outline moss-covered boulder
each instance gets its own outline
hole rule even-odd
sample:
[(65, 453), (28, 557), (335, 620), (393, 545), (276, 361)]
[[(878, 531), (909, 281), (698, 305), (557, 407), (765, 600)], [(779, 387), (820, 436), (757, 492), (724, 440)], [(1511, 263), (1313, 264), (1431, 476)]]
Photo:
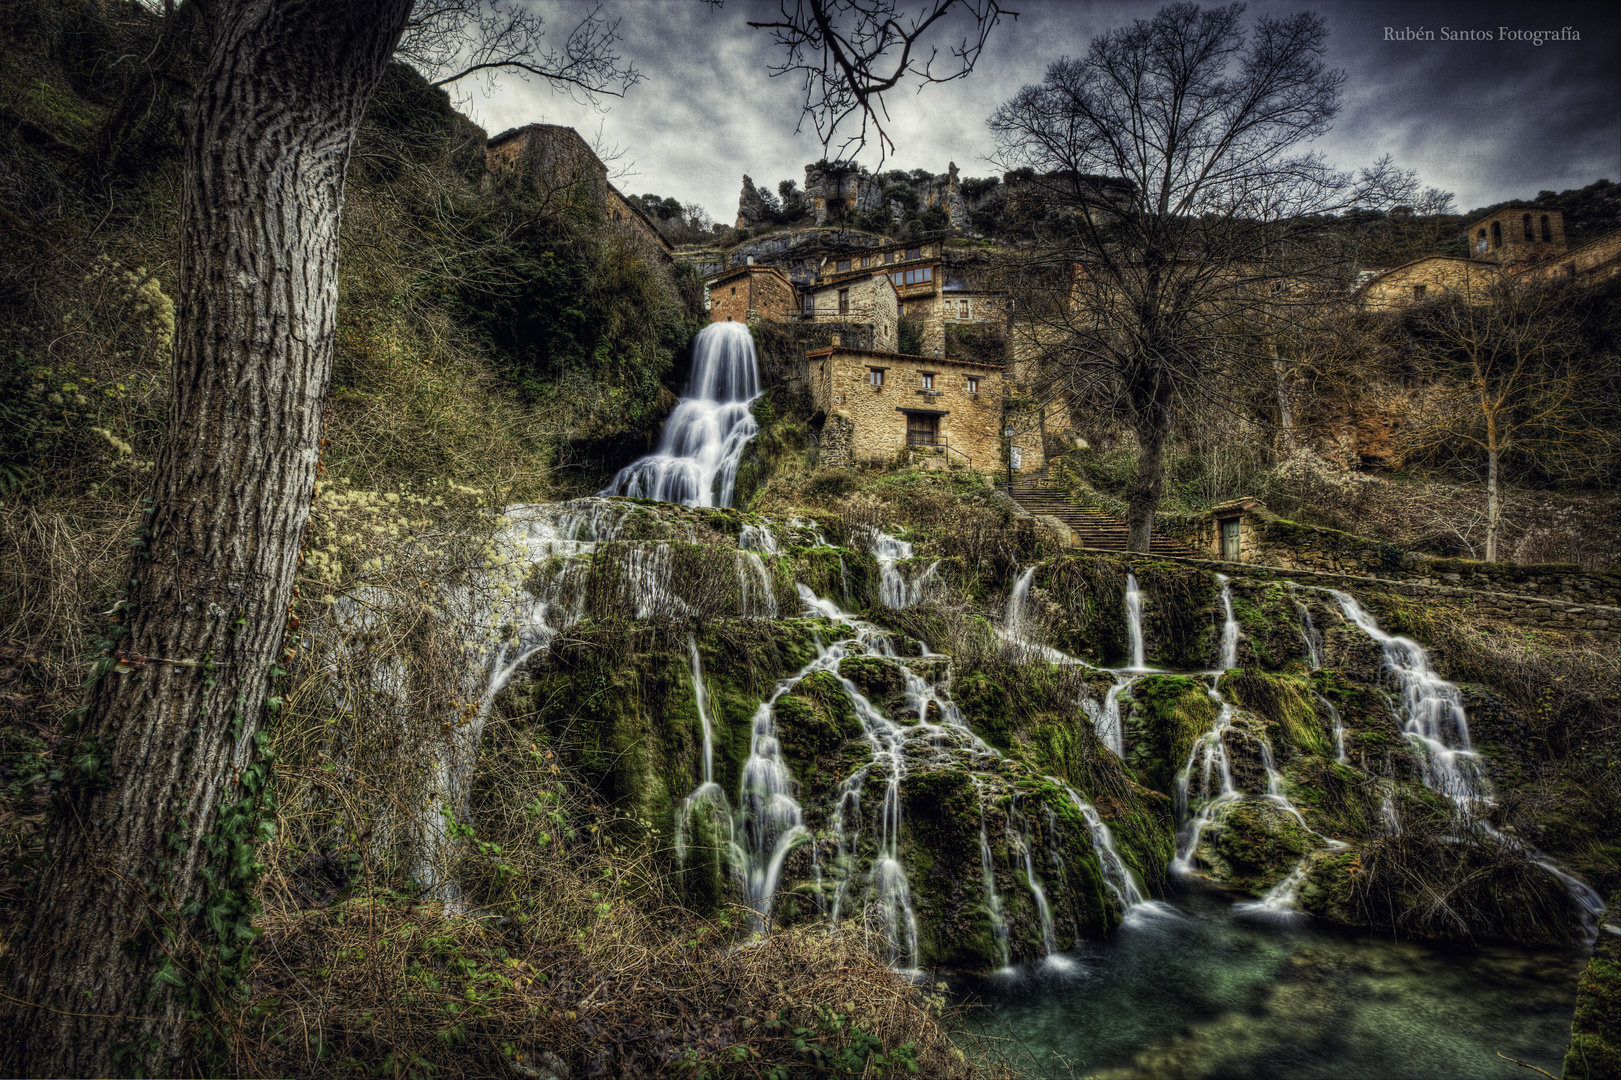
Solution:
[(1233, 804), (1204, 830), (1195, 854), (1203, 874), (1213, 881), (1258, 897), (1263, 895), (1290, 873), (1306, 853), (1322, 843), (1308, 833), (1288, 810), (1270, 799), (1254, 798)]

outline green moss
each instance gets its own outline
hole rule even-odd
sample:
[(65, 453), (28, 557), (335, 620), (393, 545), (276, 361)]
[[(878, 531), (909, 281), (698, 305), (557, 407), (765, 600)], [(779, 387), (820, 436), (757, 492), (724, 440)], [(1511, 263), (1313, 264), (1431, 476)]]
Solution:
[(1208, 688), (1196, 677), (1149, 675), (1138, 679), (1130, 689), (1130, 708), (1122, 701), (1127, 759), (1136, 777), (1145, 785), (1167, 795), (1171, 794), (1177, 773), (1184, 767), (1194, 742), (1211, 730), (1220, 708), (1209, 696)]
[(1323, 718), (1319, 716), (1311, 683), (1298, 676), (1270, 674), (1253, 669), (1243, 669), (1226, 675), (1221, 681), (1222, 691), (1229, 699), (1263, 718), (1275, 749), (1282, 749), (1280, 742), (1300, 753), (1332, 757), (1333, 749), (1330, 734)]

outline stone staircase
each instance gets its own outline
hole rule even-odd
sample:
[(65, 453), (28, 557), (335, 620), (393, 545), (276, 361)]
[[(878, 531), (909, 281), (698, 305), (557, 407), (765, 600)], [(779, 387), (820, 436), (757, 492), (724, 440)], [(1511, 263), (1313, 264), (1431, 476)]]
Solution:
[[(1121, 551), (1128, 550), (1128, 528), (1125, 522), (1098, 507), (1080, 505), (1056, 489), (1048, 486), (1047, 470), (1019, 476), (1013, 480), (1009, 493), (1017, 504), (1034, 517), (1053, 517), (1074, 532), (1076, 542), (1080, 547)], [(1206, 558), (1173, 538), (1156, 534), (1151, 537), (1151, 554), (1196, 558)]]

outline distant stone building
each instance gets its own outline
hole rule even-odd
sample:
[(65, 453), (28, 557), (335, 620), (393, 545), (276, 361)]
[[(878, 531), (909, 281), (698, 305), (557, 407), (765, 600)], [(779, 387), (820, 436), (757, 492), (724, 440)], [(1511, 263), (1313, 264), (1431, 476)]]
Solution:
[(747, 265), (710, 277), (705, 284), (712, 322), (736, 321), (751, 324), (761, 321), (784, 322), (796, 318), (799, 310), (798, 292), (792, 282), (775, 266)]
[(578, 209), (597, 217), (606, 224), (623, 228), (647, 241), (666, 257), (673, 259), (673, 247), (646, 216), (630, 202), (607, 180), (607, 168), (588, 144), (572, 127), (546, 124), (532, 124), (508, 130), (487, 140), (486, 165), (492, 174), (521, 168), (543, 202), (560, 210)]
[(1552, 280), (1569, 280), (1583, 285), (1599, 283), (1621, 274), (1621, 230), (1617, 230), (1577, 246), (1562, 255), (1550, 257), (1536, 266), (1532, 272)]
[(1500, 267), (1491, 261), (1442, 256), (1427, 256), (1373, 276), (1359, 287), (1358, 296), (1363, 305), (1371, 310), (1388, 310), (1438, 300), (1454, 295), (1470, 298), (1487, 290), (1502, 276)]
[(1470, 259), (1493, 263), (1500, 266), (1521, 268), (1541, 262), (1564, 253), (1567, 247), (1561, 208), (1533, 205), (1509, 205), (1468, 225)]
[(899, 295), (890, 277), (881, 271), (859, 270), (834, 276), (801, 292), (800, 317), (803, 321), (853, 322), (872, 325), (873, 349), (892, 352), (898, 348)]

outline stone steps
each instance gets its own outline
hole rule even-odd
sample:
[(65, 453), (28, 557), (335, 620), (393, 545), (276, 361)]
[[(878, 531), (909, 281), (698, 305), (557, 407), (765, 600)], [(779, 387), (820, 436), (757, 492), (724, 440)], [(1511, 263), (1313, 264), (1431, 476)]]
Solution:
[[(1040, 486), (1045, 477), (1042, 472), (1032, 476), (1016, 478), (1008, 491), (1019, 506), (1034, 517), (1051, 516), (1073, 531), (1080, 546), (1087, 548), (1128, 551), (1129, 528), (1122, 520), (1097, 508), (1080, 506), (1053, 489)], [(1171, 537), (1155, 535), (1151, 537), (1150, 552), (1155, 554), (1198, 558), (1199, 554)]]

